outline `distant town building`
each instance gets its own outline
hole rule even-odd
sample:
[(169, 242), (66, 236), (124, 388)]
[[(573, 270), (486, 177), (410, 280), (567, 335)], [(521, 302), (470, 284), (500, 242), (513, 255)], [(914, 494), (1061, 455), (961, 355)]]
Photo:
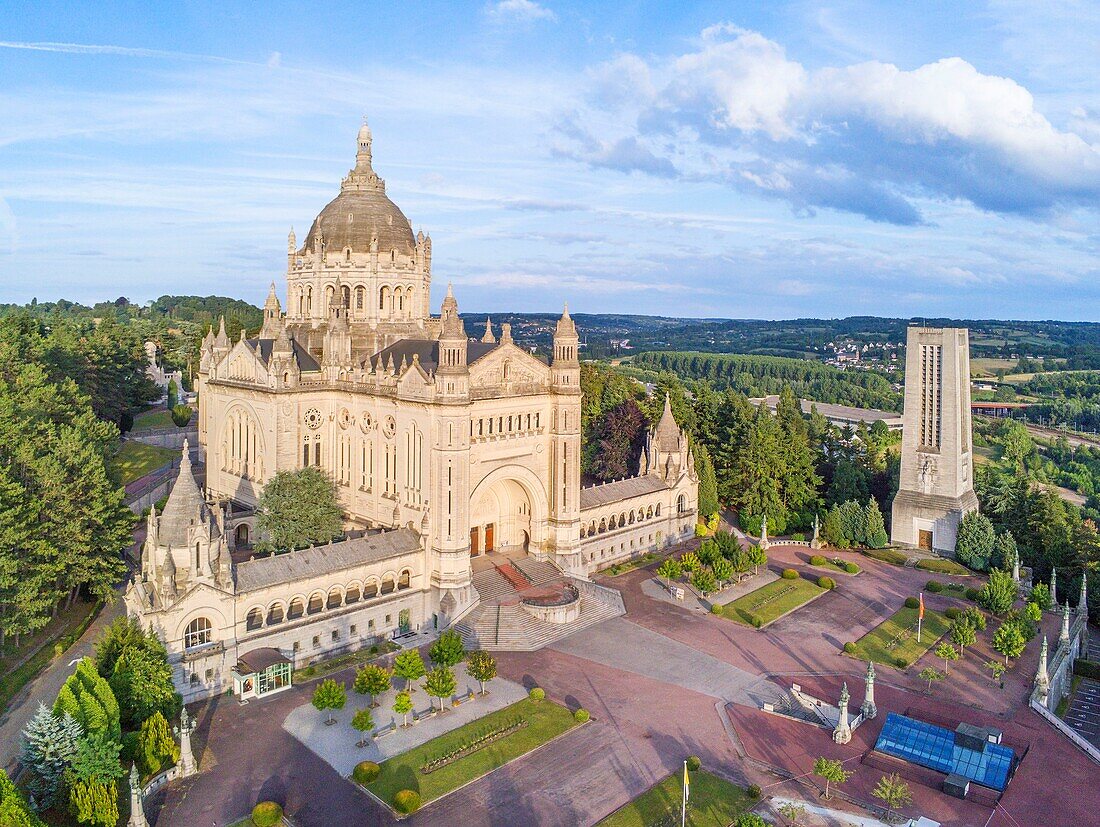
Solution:
[[(849, 426), (855, 428), (862, 422), (869, 426), (878, 421), (884, 422), (891, 431), (901, 431), (903, 426), (903, 416), (895, 412), (867, 409), (803, 399), (800, 404), (803, 413), (809, 415), (814, 408), (832, 424), (838, 427)], [(779, 395), (770, 395), (765, 397), (750, 399), (753, 404), (765, 404), (773, 413), (777, 408)]]
[(182, 394), (182, 374), (179, 370), (166, 372), (157, 360), (157, 345), (151, 341), (146, 341), (143, 346), (147, 356), (146, 376), (160, 388), (163, 396), (167, 396), (169, 383), (175, 381), (177, 393)]

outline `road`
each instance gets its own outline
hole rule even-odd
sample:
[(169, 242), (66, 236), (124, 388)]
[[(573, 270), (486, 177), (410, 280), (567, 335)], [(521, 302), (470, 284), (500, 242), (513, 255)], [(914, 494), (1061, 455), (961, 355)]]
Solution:
[(11, 776), (17, 765), (21, 731), (37, 710), (40, 702), (51, 707), (63, 683), (73, 670), (72, 661), (92, 654), (95, 640), (105, 627), (125, 612), (120, 596), (103, 609), (81, 638), (58, 659), (52, 662), (41, 674), (18, 693), (0, 719), (0, 766)]

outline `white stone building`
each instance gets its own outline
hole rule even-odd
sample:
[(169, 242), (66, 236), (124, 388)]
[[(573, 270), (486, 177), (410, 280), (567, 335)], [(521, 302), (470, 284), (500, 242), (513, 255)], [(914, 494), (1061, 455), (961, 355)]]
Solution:
[[(288, 667), (404, 630), (451, 625), (479, 603), (471, 561), (500, 552), (525, 553), (581, 580), (598, 567), (689, 536), (696, 520), (697, 482), (691, 450), (668, 409), (647, 440), (639, 476), (589, 488), (581, 488), (581, 395), (577, 329), (566, 311), (557, 324), (549, 364), (513, 343), (508, 324), (496, 336), (488, 323), (480, 339), (469, 338), (449, 287), (439, 317), (430, 316), (431, 239), (411, 227), (372, 168), (372, 135), (365, 125), (359, 131), (355, 166), (343, 181), (340, 194), (320, 212), (300, 249), (291, 231), (287, 267), (288, 310), (284, 315), (273, 283), (258, 336), (231, 342), (222, 328), (205, 339), (197, 379), (199, 437), (206, 454), (206, 493), (201, 495), (186, 462), (162, 515), (151, 514), (141, 574), (127, 592), (128, 611), (157, 627), (178, 667), (177, 682), (188, 700), (233, 688), (241, 695), (277, 687)], [(231, 550), (252, 540), (251, 510), (272, 474), (309, 465), (323, 468), (335, 481), (352, 540), (272, 557), (231, 563)]]

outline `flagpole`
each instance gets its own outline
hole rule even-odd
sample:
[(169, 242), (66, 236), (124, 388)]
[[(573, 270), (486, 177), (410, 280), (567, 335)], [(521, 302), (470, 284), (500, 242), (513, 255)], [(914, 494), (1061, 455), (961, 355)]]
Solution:
[(918, 620), (918, 631), (917, 642), (921, 643), (921, 635), (923, 612), (923, 592), (921, 592), (919, 597)]
[(682, 800), (682, 812), (681, 827), (685, 827), (686, 821), (687, 782), (687, 763), (685, 759), (684, 764), (684, 770)]

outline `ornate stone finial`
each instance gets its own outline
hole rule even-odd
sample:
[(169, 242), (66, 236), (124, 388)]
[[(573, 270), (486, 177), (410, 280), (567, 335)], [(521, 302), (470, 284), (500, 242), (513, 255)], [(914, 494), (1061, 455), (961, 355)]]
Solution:
[(485, 324), (485, 331), (481, 341), (484, 343), (496, 343), (496, 338), (493, 333), (492, 328), (491, 319), (487, 316)]
[(1070, 638), (1070, 605), (1067, 597), (1067, 600), (1063, 607), (1063, 611), (1062, 626), (1059, 638), (1059, 643), (1068, 643)]
[(191, 720), (184, 705), (181, 710), (180, 719), (180, 726), (178, 732), (180, 739), (180, 758), (178, 764), (180, 771), (180, 777), (186, 777), (196, 774), (198, 770), (191, 746), (191, 735), (194, 729), (194, 724)]
[(765, 513), (762, 518), (760, 539), (758, 546), (763, 549), (768, 549), (770, 545), (767, 532), (767, 517)]
[(877, 708), (874, 698), (874, 689), (875, 673), (872, 661), (868, 661), (868, 667), (865, 680), (865, 697), (861, 709), (861, 713), (864, 720), (870, 719), (876, 717), (877, 713)]
[(511, 329), (511, 325), (507, 323), (503, 323), (501, 327), (502, 331), (500, 341), (503, 344), (508, 344), (512, 343)]
[(1057, 593), (1057, 569), (1052, 567), (1052, 571), (1050, 585), (1050, 590), (1051, 606), (1058, 606)]
[(1087, 577), (1088, 571), (1087, 569), (1082, 572), (1082, 579), (1079, 602), (1078, 611), (1081, 614), (1087, 616), (1088, 609), (1087, 596)]
[(143, 808), (143, 796), (138, 769), (134, 763), (130, 770), (129, 780), (131, 803), (131, 812), (126, 827), (149, 827)]
[(180, 468), (181, 473), (190, 472), (191, 468), (191, 465), (189, 449), (189, 440), (185, 438), (182, 446)]
[(1042, 642), (1037, 670), (1034, 682), (1041, 695), (1045, 698), (1049, 690), (1049, 675), (1047, 666), (1048, 658), (1048, 643), (1047, 636), (1044, 634)]
[(1020, 582), (1020, 556), (1017, 550), (1013, 555), (1012, 578), (1018, 586)]
[(843, 682), (839, 702), (839, 717), (837, 725), (833, 733), (833, 739), (836, 744), (845, 744), (851, 741), (852, 733), (848, 717), (848, 706), (850, 698), (846, 682)]

